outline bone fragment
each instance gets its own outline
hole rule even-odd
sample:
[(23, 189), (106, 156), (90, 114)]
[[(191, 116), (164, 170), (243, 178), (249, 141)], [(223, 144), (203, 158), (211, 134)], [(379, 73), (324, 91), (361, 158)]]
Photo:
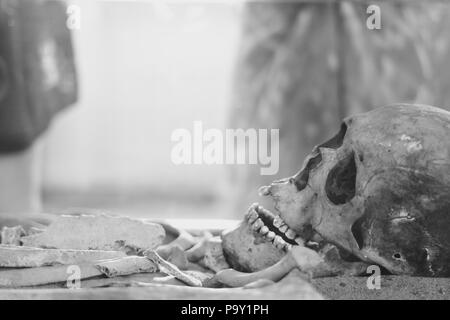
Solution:
[(20, 245), (21, 243), (21, 237), (23, 237), (26, 233), (22, 226), (18, 225), (20, 226), (10, 227), (3, 227), (1, 233), (0, 237), (1, 239), (1, 244), (6, 245)]
[(258, 195), (261, 196), (266, 196), (270, 195), (270, 186), (263, 186), (258, 189)]
[(103, 261), (98, 262), (95, 266), (104, 274), (108, 277), (115, 277), (133, 274), (140, 273), (150, 273), (155, 272), (159, 269), (154, 263), (145, 257), (133, 256), (128, 256), (122, 258)]
[(202, 287), (202, 282), (196, 278), (181, 271), (174, 265), (168, 262), (163, 259), (153, 250), (147, 250), (143, 253), (149, 260), (156, 264), (161, 271), (168, 274), (173, 276), (190, 286), (198, 287)]
[[(187, 284), (179, 280), (175, 277), (170, 275), (166, 275), (161, 277), (156, 277), (154, 278), (152, 283), (168, 285), (185, 286)], [(149, 284), (150, 283), (139, 282), (140, 287), (141, 286), (145, 286)]]
[(7, 288), (29, 287), (55, 283), (66, 282), (71, 279), (72, 276), (80, 279), (85, 279), (103, 275), (98, 269), (91, 264), (81, 264), (76, 266), (80, 272), (76, 275), (73, 273), (74, 265), (68, 266), (69, 265), (32, 268), (12, 269), (4, 270), (0, 271), (0, 287)]
[(217, 273), (214, 278), (223, 284), (230, 287), (241, 287), (261, 279), (267, 279), (276, 282), (281, 279), (293, 269), (297, 268), (304, 272), (309, 272), (323, 261), (319, 254), (312, 250), (301, 246), (294, 246), (279, 262), (263, 270), (252, 273), (245, 273), (230, 269), (223, 270)]
[(197, 262), (201, 265), (215, 272), (226, 269), (230, 268), (223, 254), (222, 241), (219, 236), (205, 239), (186, 252), (189, 261), (193, 262)]
[(180, 233), (178, 237), (174, 240), (168, 244), (162, 245), (157, 248), (157, 252), (163, 259), (167, 259), (171, 253), (173, 248), (177, 247), (183, 250), (187, 250), (189, 249), (197, 243), (196, 239), (190, 234), (188, 232), (184, 231), (180, 231)]
[(117, 251), (84, 250), (56, 249), (46, 249), (16, 246), (12, 246), (0, 245), (0, 267), (13, 267), (17, 268), (22, 267), (38, 267), (56, 265), (62, 265), (81, 264), (100, 260), (118, 258), (126, 256), (123, 252)]
[(187, 252), (183, 251), (180, 247), (173, 247), (167, 259), (167, 261), (173, 264), (179, 268), (181, 270), (187, 270), (190, 264), (187, 258), (186, 253)]
[(93, 215), (81, 215), (77, 216), (59, 216), (44, 232), (21, 238), (24, 246), (49, 248), (91, 250), (129, 250), (130, 248), (143, 249), (155, 248), (161, 244), (165, 236), (165, 230), (158, 224), (145, 222), (125, 217), (115, 217), (104, 215), (95, 216)]
[[(106, 277), (98, 277), (90, 279), (86, 279), (82, 280), (81, 285), (82, 288), (94, 288), (116, 286), (120, 285), (125, 286), (132, 286), (136, 283), (153, 283), (155, 278), (166, 276), (166, 274), (158, 272), (153, 272), (151, 273), (139, 273), (122, 276), (118, 276), (110, 278)], [(181, 281), (177, 280), (179, 284), (185, 285)], [(44, 288), (48, 286), (42, 286), (39, 288)]]

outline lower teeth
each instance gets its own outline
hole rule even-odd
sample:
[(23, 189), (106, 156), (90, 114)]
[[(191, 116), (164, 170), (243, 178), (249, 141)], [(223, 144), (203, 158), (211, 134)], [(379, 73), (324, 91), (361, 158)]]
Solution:
[(262, 235), (266, 235), (269, 231), (269, 228), (267, 226), (263, 226), (260, 231), (260, 232)]

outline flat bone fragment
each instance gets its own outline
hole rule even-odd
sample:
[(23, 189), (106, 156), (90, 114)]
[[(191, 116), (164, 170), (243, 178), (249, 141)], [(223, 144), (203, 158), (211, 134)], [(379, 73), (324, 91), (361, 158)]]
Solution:
[(91, 250), (120, 250), (124, 251), (130, 248), (152, 249), (157, 247), (163, 242), (165, 235), (164, 229), (158, 224), (138, 220), (125, 217), (115, 217), (104, 215), (89, 215), (69, 216), (59, 216), (46, 230), (41, 233), (28, 236), (21, 239), (24, 246), (49, 248)]
[(188, 274), (181, 271), (174, 265), (168, 262), (163, 259), (153, 250), (147, 250), (143, 253), (147, 258), (158, 266), (159, 270), (169, 275), (173, 276), (179, 280), (191, 286), (198, 287), (202, 287), (202, 282), (198, 279)]
[(46, 249), (16, 246), (0, 245), (0, 267), (11, 267), (15, 268), (24, 267), (38, 267), (56, 265), (65, 265), (80, 264), (98, 261), (108, 259), (120, 258), (125, 256), (125, 253), (118, 251), (83, 250), (59, 249)]
[(141, 273), (152, 273), (158, 271), (158, 266), (151, 261), (145, 257), (133, 256), (128, 256), (122, 258), (98, 262), (95, 266), (104, 274), (109, 278), (134, 274)]
[(18, 225), (20, 226), (10, 227), (3, 227), (1, 233), (0, 237), (1, 239), (1, 244), (6, 245), (20, 245), (21, 243), (21, 237), (23, 237), (26, 233), (22, 226)]
[[(70, 266), (66, 265), (55, 266), (31, 268), (13, 269), (4, 270), (0, 271), (0, 288), (12, 288), (38, 286), (55, 283), (66, 282), (75, 276), (73, 273), (73, 265)], [(86, 279), (103, 275), (96, 267), (91, 264), (81, 264), (76, 266), (79, 268), (79, 279)]]

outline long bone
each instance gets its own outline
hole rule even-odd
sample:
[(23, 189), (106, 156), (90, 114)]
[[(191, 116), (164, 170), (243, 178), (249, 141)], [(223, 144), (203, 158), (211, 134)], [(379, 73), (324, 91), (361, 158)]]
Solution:
[(158, 255), (156, 251), (150, 249), (143, 252), (144, 256), (156, 265), (158, 266), (159, 270), (169, 275), (173, 276), (183, 282), (190, 286), (198, 287), (202, 287), (202, 282), (198, 279), (190, 275), (179, 270), (180, 269), (171, 263), (166, 261)]
[(215, 280), (229, 287), (241, 287), (261, 279), (265, 279), (277, 282), (295, 268), (297, 268), (304, 272), (310, 272), (321, 263), (324, 262), (323, 258), (316, 252), (305, 247), (299, 246), (294, 246), (279, 262), (263, 270), (251, 273), (240, 272), (233, 269), (228, 269), (220, 271), (214, 276), (214, 280)]

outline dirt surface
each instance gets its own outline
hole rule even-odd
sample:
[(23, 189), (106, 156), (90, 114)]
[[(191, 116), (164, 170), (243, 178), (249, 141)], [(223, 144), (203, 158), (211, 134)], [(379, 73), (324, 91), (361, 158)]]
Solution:
[(338, 277), (315, 279), (313, 283), (318, 291), (324, 295), (327, 299), (346, 300), (429, 300), (450, 300), (450, 278), (431, 278), (400, 276), (381, 276), (381, 289), (368, 289), (367, 283), (368, 277)]

